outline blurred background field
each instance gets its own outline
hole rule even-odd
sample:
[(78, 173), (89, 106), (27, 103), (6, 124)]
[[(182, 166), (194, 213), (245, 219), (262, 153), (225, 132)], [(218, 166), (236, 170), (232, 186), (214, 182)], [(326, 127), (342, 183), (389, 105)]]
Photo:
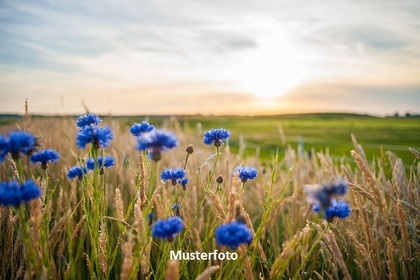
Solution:
[[(399, 118), (389, 117), (385, 118), (366, 115), (339, 113), (316, 113), (312, 114), (301, 114), (270, 116), (181, 116), (173, 117), (163, 116), (105, 117), (105, 120), (110, 118), (119, 120), (122, 125), (130, 126), (134, 122), (145, 119), (159, 126), (171, 118), (180, 124), (178, 125), (188, 133), (198, 128), (204, 131), (216, 127), (223, 127), (233, 132), (229, 144), (233, 152), (237, 153), (241, 150), (244, 156), (254, 156), (257, 150), (261, 160), (270, 162), (277, 150), (281, 156), (289, 146), (295, 149), (299, 147), (304, 150), (329, 151), (330, 156), (338, 162), (343, 159), (352, 162), (350, 152), (353, 146), (351, 139), (351, 133), (362, 143), (368, 160), (372, 160), (374, 156), (384, 151), (391, 151), (403, 160), (405, 167), (409, 168), (413, 161), (412, 153), (407, 149), (411, 148), (420, 149), (420, 117), (414, 117)], [(1, 116), (0, 124), (5, 125), (21, 120), (20, 116)]]
[(408, 150), (409, 146), (419, 148), (420, 130), (420, 118), (414, 119), (404, 119), (382, 118), (352, 114), (302, 114), (298, 115), (243, 117), (191, 117), (179, 118), (180, 123), (188, 127), (201, 123), (204, 130), (214, 127), (225, 127), (235, 133), (229, 143), (233, 150), (238, 150), (241, 134), (246, 147), (244, 153), (254, 155), (256, 147), (260, 149), (261, 158), (266, 160), (272, 158), (278, 148), (280, 154), (284, 154), (285, 146), (289, 145), (295, 149), (300, 145), (306, 150), (314, 148), (316, 152), (329, 149), (331, 156), (338, 160), (342, 157), (350, 158), (350, 151), (352, 147), (351, 136), (352, 132), (363, 145), (368, 159), (372, 159), (373, 155), (380, 153), (381, 148), (392, 151), (402, 158), (406, 164), (412, 164), (412, 155)]

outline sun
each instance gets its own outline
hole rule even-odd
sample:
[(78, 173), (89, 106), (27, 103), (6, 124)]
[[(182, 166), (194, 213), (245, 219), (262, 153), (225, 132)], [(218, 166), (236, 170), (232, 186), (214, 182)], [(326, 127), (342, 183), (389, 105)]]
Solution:
[(289, 35), (281, 28), (276, 28), (258, 38), (257, 48), (244, 53), (238, 66), (237, 84), (241, 89), (254, 95), (258, 98), (268, 100), (276, 98), (285, 94), (291, 89), (301, 83), (304, 77), (305, 71), (296, 46), (292, 42)]

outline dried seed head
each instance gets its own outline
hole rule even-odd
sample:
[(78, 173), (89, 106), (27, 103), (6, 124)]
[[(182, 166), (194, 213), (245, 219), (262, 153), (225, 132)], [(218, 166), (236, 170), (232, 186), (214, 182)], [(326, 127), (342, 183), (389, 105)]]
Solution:
[(223, 182), (223, 177), (224, 176), (220, 175), (216, 178), (216, 182), (219, 184), (222, 184)]
[(239, 217), (242, 213), (242, 206), (239, 201), (236, 201), (235, 204), (235, 217)]
[(191, 144), (186, 148), (186, 152), (189, 154), (192, 154), (194, 152), (194, 148), (192, 144)]
[(43, 170), (47, 170), (48, 168), (47, 162), (43, 162), (41, 163), (41, 167)]
[(237, 221), (238, 222), (246, 225), (247, 224), (246, 219), (243, 215), (239, 215), (236, 219)]
[(59, 263), (60, 268), (64, 268), (67, 264), (67, 260), (65, 256), (63, 255), (61, 255), (58, 260), (58, 265)]
[(158, 151), (152, 151), (149, 153), (149, 157), (154, 161), (159, 161), (161, 158), (161, 154), (160, 150), (156, 150)]

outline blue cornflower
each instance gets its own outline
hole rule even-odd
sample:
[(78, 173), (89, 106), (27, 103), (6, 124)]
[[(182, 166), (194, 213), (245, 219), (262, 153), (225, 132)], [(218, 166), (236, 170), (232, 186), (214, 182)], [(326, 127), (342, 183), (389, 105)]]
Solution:
[(187, 177), (186, 179), (185, 177), (181, 179), (176, 180), (178, 181), (176, 182), (181, 185), (184, 191), (186, 190), (186, 187), (189, 181)]
[(142, 151), (149, 150), (149, 157), (154, 160), (157, 161), (161, 159), (161, 152), (174, 148), (178, 145), (178, 141), (175, 135), (169, 132), (162, 130), (155, 129), (151, 131), (143, 133), (137, 138), (137, 149)]
[(78, 128), (81, 129), (85, 128), (87, 126), (93, 125), (97, 125), (102, 121), (98, 115), (92, 113), (88, 113), (88, 114), (83, 115), (78, 118), (76, 123)]
[(177, 180), (180, 180), (184, 178), (186, 174), (185, 170), (183, 169), (166, 169), (161, 172), (161, 179), (165, 181), (171, 180), (172, 181), (172, 185), (176, 185), (177, 184)]
[(86, 175), (88, 171), (86, 166), (80, 167), (82, 166), (74, 166), (68, 171), (67, 176), (70, 179), (76, 178), (76, 177), (80, 180), (82, 179), (84, 175)]
[(152, 236), (157, 237), (165, 240), (172, 241), (176, 235), (177, 235), (181, 232), (184, 227), (184, 224), (181, 218), (177, 217), (170, 217), (170, 218), (163, 220), (158, 220), (154, 225), (152, 229)]
[(215, 234), (216, 234), (216, 239), (217, 243), (223, 246), (227, 246), (233, 249), (237, 249), (241, 244), (248, 244), (253, 240), (252, 234), (249, 228), (244, 224), (237, 221), (233, 221), (233, 222), (226, 224), (221, 225), (217, 227)]
[[(105, 156), (103, 159), (100, 155), (97, 160), (96, 166), (99, 168), (108, 168), (112, 167), (115, 163), (114, 158), (111, 156)], [(89, 158), (86, 163), (86, 165), (89, 170), (93, 170), (95, 167), (95, 163), (94, 158)]]
[[(349, 216), (351, 212), (351, 210), (350, 205), (346, 202), (342, 200), (337, 201), (336, 199), (332, 199), (331, 201), (331, 205), (323, 210), (324, 212), (324, 219), (329, 220), (333, 219), (335, 217), (341, 218), (345, 218)], [(322, 207), (320, 203), (314, 203), (312, 209), (314, 212), (318, 213), (320, 212)]]
[(238, 177), (240, 178), (243, 183), (245, 183), (249, 180), (256, 178), (258, 173), (256, 168), (251, 167), (247, 166), (239, 166), (235, 168), (234, 173), (238, 173)]
[(88, 143), (92, 143), (94, 149), (97, 149), (109, 146), (110, 142), (114, 137), (110, 127), (106, 126), (104, 128), (100, 128), (95, 126), (89, 126), (81, 129), (78, 134), (76, 138), (76, 144), (78, 148), (83, 149)]
[(19, 189), (20, 188), (19, 183), (15, 180), (8, 182), (0, 182), (0, 205), (7, 207), (10, 206), (18, 207), (21, 203), (22, 197), (21, 193)]
[(0, 205), (6, 206), (6, 207), (10, 206), (19, 207), (20, 203), (25, 203), (30, 201), (41, 196), (41, 191), (39, 187), (32, 180), (28, 180), (24, 183), (20, 185), (16, 180), (14, 180), (7, 183), (2, 181), (0, 184)]
[(24, 202), (28, 202), (33, 199), (40, 197), (41, 193), (41, 191), (39, 187), (35, 182), (31, 180), (27, 180), (26, 182), (21, 185), (20, 189), (22, 196), (22, 198)]
[(1, 135), (0, 136), (0, 163), (4, 161), (5, 157), (8, 152), (8, 143), (6, 139)]
[(320, 203), (323, 208), (329, 207), (331, 205), (331, 201), (332, 197), (337, 196), (344, 196), (348, 191), (348, 186), (346, 182), (341, 178), (337, 178), (331, 183), (324, 183), (321, 185), (306, 185), (305, 190), (309, 203)]
[(345, 181), (341, 178), (336, 178), (331, 185), (326, 185), (326, 188), (329, 188), (333, 194), (333, 195), (340, 196), (344, 196), (348, 191), (348, 186), (346, 181)]
[(155, 127), (147, 122), (148, 121), (143, 121), (141, 124), (137, 123), (133, 124), (130, 129), (130, 133), (131, 132), (133, 136), (138, 136), (142, 134), (143, 133), (152, 131)]
[(54, 150), (50, 149), (46, 149), (46, 150), (36, 153), (33, 155), (30, 158), (33, 163), (41, 163), (41, 167), (44, 169), (47, 169), (47, 163), (50, 162), (52, 163), (57, 162), (60, 156), (59, 153)]
[(214, 146), (219, 147), (223, 144), (223, 141), (228, 140), (230, 136), (230, 132), (225, 129), (219, 128), (221, 129), (212, 129), (204, 133), (203, 141), (205, 145), (210, 145), (214, 144)]
[(18, 159), (21, 152), (22, 153), (26, 155), (30, 155), (35, 149), (37, 145), (35, 137), (30, 133), (23, 131), (13, 131), (9, 133), (8, 146), (7, 150), (11, 154), (13, 159)]

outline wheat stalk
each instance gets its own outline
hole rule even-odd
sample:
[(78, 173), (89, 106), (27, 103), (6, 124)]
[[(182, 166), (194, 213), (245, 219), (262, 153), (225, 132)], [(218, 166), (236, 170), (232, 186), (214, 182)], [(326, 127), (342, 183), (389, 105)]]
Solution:
[(355, 236), (351, 231), (347, 230), (347, 234), (353, 242), (353, 243), (355, 246), (360, 252), (361, 253), (360, 256), (364, 256), (363, 257), (367, 262), (370, 275), (369, 279), (379, 279), (379, 275), (377, 270), (368, 251), (363, 244), (360, 243)]
[(403, 250), (403, 254), (405, 258), (405, 259), (409, 259), (411, 254), (410, 241), (409, 243), (408, 232), (406, 222), (406, 217), (405, 212), (402, 206), (400, 201), (398, 201), (397, 204), (397, 217), (401, 234), (402, 240)]
[(148, 274), (149, 272), (150, 259), (150, 255), (152, 244), (152, 237), (150, 237), (149, 240), (144, 249), (141, 260), (141, 274), (144, 276)]
[(99, 263), (103, 273), (105, 274), (107, 270), (107, 238), (106, 225), (104, 221), (105, 220), (101, 220), (99, 236)]
[(210, 279), (211, 275), (212, 275), (220, 268), (219, 265), (214, 265), (216, 266), (212, 266), (205, 269), (202, 273), (197, 276), (195, 280), (206, 280)]
[(122, 221), (126, 221), (124, 219), (124, 208), (121, 193), (118, 187), (117, 189), (116, 187), (115, 192), (115, 197), (116, 211), (118, 219)]
[(179, 269), (179, 261), (175, 260), (170, 260), (168, 266), (166, 273), (165, 279), (168, 280), (176, 280), (178, 279)]
[(388, 276), (388, 279), (392, 280), (397, 279), (396, 268), (396, 266), (394, 258), (394, 249), (391, 241), (388, 237), (387, 239), (387, 251), (386, 249), (387, 257)]
[(130, 272), (133, 264), (133, 255), (132, 257), (134, 244), (131, 238), (129, 236), (129, 240), (123, 243), (122, 246), (123, 261), (120, 275), (120, 279), (125, 280), (129, 279)]
[(335, 239), (334, 234), (331, 230), (328, 230), (325, 236), (326, 241), (327, 240), (329, 247), (333, 254), (334, 258), (334, 259), (340, 268), (344, 276), (344, 279), (351, 280), (351, 277), (348, 270), (343, 258), (342, 254)]
[(210, 191), (208, 194), (209, 197), (215, 207), (217, 211), (219, 216), (218, 216), (222, 221), (226, 219), (225, 212), (224, 214), (223, 206), (219, 199), (214, 193)]
[(419, 159), (420, 159), (420, 152), (419, 152), (413, 148), (410, 147), (409, 150), (411, 152)]

